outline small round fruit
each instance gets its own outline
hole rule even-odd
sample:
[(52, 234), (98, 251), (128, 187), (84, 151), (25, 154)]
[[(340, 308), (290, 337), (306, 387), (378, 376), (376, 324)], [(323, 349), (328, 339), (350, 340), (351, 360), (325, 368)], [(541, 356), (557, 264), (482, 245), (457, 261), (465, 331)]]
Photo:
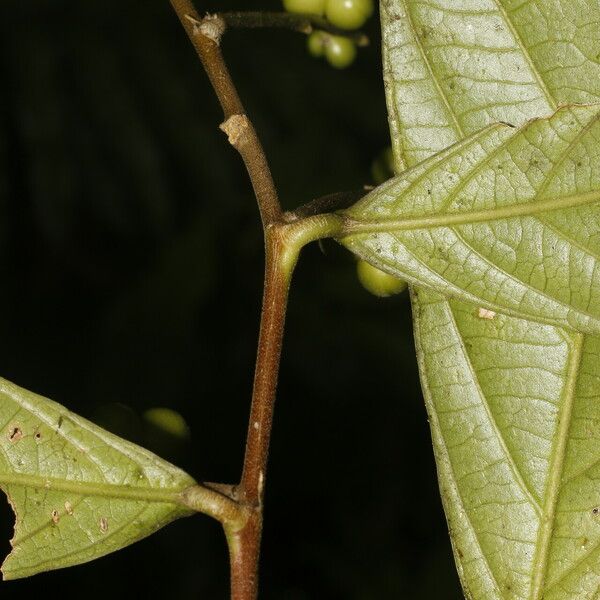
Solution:
[(372, 14), (374, 9), (373, 0), (326, 0), (325, 13), (326, 17), (331, 24), (342, 29), (354, 30), (362, 27), (367, 20)]
[(389, 179), (394, 176), (394, 159), (391, 147), (388, 147), (381, 152), (373, 162), (371, 168), (371, 173), (375, 184), (380, 185)]
[(162, 432), (175, 438), (186, 439), (191, 435), (187, 424), (182, 416), (177, 412), (169, 408), (155, 407), (145, 411), (143, 415), (145, 421)]
[(407, 288), (407, 283), (371, 265), (365, 261), (359, 260), (357, 263), (357, 275), (359, 280), (365, 289), (376, 296), (381, 297), (386, 297), (401, 293)]
[(306, 14), (323, 15), (325, 11), (325, 0), (283, 0), (284, 9), (288, 12), (302, 14)]
[(325, 47), (325, 56), (330, 65), (335, 68), (340, 69), (348, 67), (355, 59), (357, 54), (356, 47), (353, 41), (346, 37), (340, 36), (329, 35), (326, 40)]
[(316, 58), (322, 57), (325, 52), (325, 47), (328, 36), (325, 32), (321, 31), (314, 31), (308, 36), (307, 41), (307, 48), (310, 55)]

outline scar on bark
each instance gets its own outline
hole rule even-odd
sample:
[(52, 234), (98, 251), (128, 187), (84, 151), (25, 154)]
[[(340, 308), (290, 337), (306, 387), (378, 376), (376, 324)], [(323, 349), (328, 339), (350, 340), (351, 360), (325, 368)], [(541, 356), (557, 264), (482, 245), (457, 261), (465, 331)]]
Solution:
[(219, 126), (221, 130), (227, 134), (229, 143), (236, 148), (240, 140), (250, 126), (247, 116), (243, 114), (234, 114)]

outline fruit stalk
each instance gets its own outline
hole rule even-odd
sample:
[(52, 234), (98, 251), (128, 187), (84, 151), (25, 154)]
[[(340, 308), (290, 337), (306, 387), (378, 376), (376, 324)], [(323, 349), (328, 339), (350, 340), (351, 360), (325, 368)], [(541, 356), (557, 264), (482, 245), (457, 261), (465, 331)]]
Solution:
[(369, 45), (369, 38), (361, 31), (350, 32), (339, 28), (328, 21), (323, 17), (319, 15), (284, 12), (238, 11), (234, 12), (223, 12), (216, 15), (224, 21), (227, 27), (234, 28), (248, 29), (271, 28), (286, 29), (308, 35), (317, 30), (325, 31), (335, 35), (343, 35), (350, 38), (357, 46), (362, 47)]

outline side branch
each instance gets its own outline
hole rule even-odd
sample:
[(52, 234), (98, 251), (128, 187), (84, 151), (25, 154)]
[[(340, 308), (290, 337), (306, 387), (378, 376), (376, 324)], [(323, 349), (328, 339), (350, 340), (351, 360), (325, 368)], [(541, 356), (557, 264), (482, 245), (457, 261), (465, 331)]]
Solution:
[(363, 33), (344, 30), (334, 26), (327, 20), (317, 15), (308, 15), (284, 12), (235, 11), (219, 13), (218, 15), (226, 23), (227, 27), (256, 29), (257, 28), (277, 28), (286, 29), (308, 35), (316, 30), (325, 31), (332, 34), (350, 38), (359, 46), (363, 47), (369, 45), (369, 38)]

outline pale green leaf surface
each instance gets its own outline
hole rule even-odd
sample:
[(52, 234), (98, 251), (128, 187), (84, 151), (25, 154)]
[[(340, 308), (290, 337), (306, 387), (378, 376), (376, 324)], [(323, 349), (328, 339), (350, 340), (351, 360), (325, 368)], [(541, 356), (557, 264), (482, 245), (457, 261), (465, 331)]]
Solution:
[[(596, 591), (600, 582), (600, 515), (595, 513), (600, 505), (600, 391), (597, 364), (600, 359), (600, 339), (498, 314), (492, 319), (479, 318), (472, 305), (447, 300), (423, 291), (416, 291), (414, 309), (415, 329), (427, 408), (430, 416), (441, 489), (458, 564), (466, 591), (471, 598), (584, 598), (584, 590)], [(576, 588), (582, 595), (571, 595)]]
[(396, 160), (412, 166), (490, 123), (503, 121), (518, 125), (531, 118), (549, 115), (563, 104), (600, 102), (600, 1), (592, 0), (382, 0), (384, 77)]
[[(477, 306), (447, 300), (441, 295), (419, 289), (413, 296), (416, 340), (422, 381), (429, 415), (443, 501), (449, 523), (455, 558), (465, 593), (471, 599), (595, 599), (600, 591), (599, 518), (593, 508), (600, 503), (600, 425), (599, 421), (600, 357), (597, 338), (583, 335), (578, 369), (574, 366), (578, 335), (547, 325), (506, 316), (480, 313)], [(561, 104), (597, 102), (600, 98), (600, 2), (596, 0), (466, 0), (381, 0), (384, 74), (390, 126), (397, 172), (414, 165), (495, 121), (504, 121), (519, 126), (529, 119), (551, 115)], [(568, 417), (564, 374), (571, 372), (575, 390)], [(492, 514), (483, 512), (490, 497), (488, 481), (499, 491)], [(577, 234), (597, 235), (597, 222), (578, 223)], [(559, 440), (565, 451), (561, 462), (557, 453)], [(460, 423), (472, 434), (469, 438), (459, 432)], [(472, 452), (461, 454), (461, 440)], [(517, 501), (503, 500), (502, 489)], [(535, 514), (528, 526), (522, 520)], [(483, 426), (474, 428), (472, 419)]]
[(550, 118), (529, 122), (522, 130), (505, 125), (491, 126), (390, 180), (370, 193), (344, 214), (351, 219), (350, 231), (356, 231), (341, 239), (342, 243), (362, 258), (390, 273), (461, 299), (472, 300), (490, 308), (595, 333), (600, 332), (600, 106), (594, 105), (563, 108)]
[(71, 412), (54, 402), (0, 379), (0, 487), (7, 495), (16, 515), (13, 549), (2, 566), (4, 579), (13, 579), (85, 562), (121, 548), (147, 536), (172, 520), (192, 512), (179, 501), (180, 492), (195, 484), (190, 476), (145, 449), (115, 436)]

